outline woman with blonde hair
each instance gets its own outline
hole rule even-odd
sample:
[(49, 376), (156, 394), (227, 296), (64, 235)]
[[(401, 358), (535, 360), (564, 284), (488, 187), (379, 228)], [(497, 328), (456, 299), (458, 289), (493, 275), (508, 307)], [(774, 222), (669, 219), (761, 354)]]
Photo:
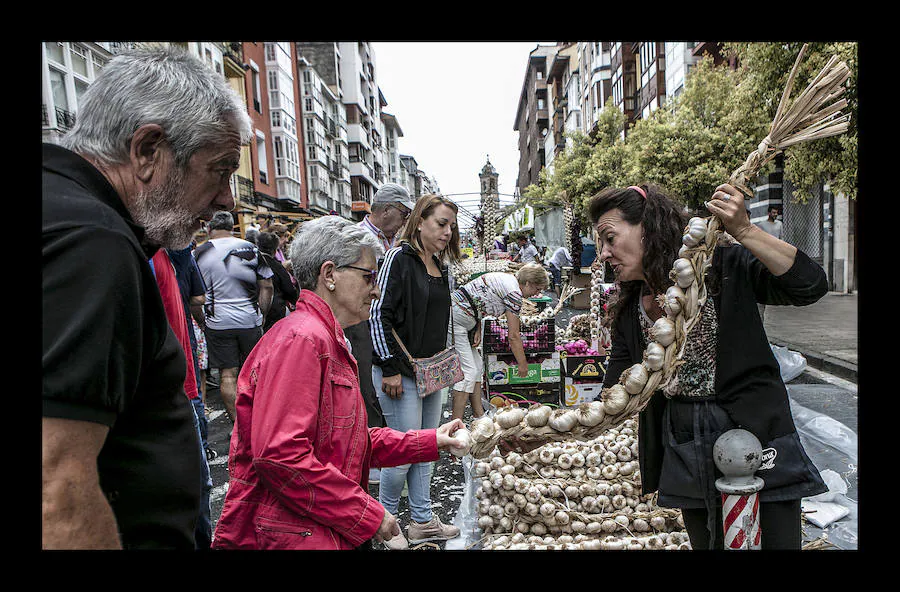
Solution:
[[(481, 275), (454, 291), (451, 296), (452, 332), (448, 333), (447, 345), (453, 344), (459, 354), (465, 378), (453, 386), (453, 401), (452, 418), (462, 418), (468, 401), (471, 405), (475, 418), (484, 414), (481, 398), (483, 360), (475, 349), (480, 341), (481, 321), (485, 316), (505, 317), (507, 322), (510, 348), (516, 360), (518, 376), (525, 378), (529, 372), (521, 336), (519, 312), (524, 298), (531, 298), (549, 287), (548, 274), (542, 266), (536, 263), (529, 263), (520, 268), (515, 275), (505, 272), (492, 272)], [(474, 330), (474, 336), (469, 341), (469, 332)]]
[[(440, 195), (427, 195), (419, 198), (398, 239), (399, 245), (387, 250), (376, 281), (382, 297), (371, 304), (370, 326), (373, 348), (372, 380), (388, 427), (403, 431), (436, 428), (439, 422), (444, 390), (418, 395), (414, 370), (397, 338), (413, 358), (429, 357), (445, 349), (450, 316), (450, 296), (447, 262), (461, 260), (456, 204)], [(411, 543), (454, 538), (459, 534), (459, 528), (442, 524), (438, 516), (432, 512), (430, 491), (431, 463), (416, 463), (382, 469), (378, 500), (390, 513), (397, 514), (402, 488), (407, 483), (411, 518), (408, 532)], [(389, 549), (405, 549), (409, 544), (402, 534), (384, 542)]]

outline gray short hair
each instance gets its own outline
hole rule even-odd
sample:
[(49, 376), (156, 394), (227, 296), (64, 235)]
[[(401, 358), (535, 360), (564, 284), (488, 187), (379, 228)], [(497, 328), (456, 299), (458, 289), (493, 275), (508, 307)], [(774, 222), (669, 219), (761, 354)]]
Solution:
[(251, 141), (252, 125), (245, 106), (237, 94), (226, 82), (223, 76), (183, 49), (172, 47), (152, 47), (137, 49), (118, 55), (108, 63), (79, 100), (80, 107), (74, 127), (61, 140), (61, 145), (77, 153), (92, 157), (106, 164), (122, 164), (128, 161), (130, 143), (134, 133), (142, 124), (157, 124), (161, 126), (173, 151), (176, 164), (182, 169), (197, 150), (219, 142), (231, 133), (238, 132), (242, 145)]
[(338, 216), (324, 216), (314, 220), (303, 223), (291, 242), (289, 255), (293, 274), (302, 289), (314, 290), (317, 286), (320, 269), (324, 262), (331, 261), (338, 267), (355, 263), (362, 255), (363, 249), (370, 249), (376, 258), (380, 257), (384, 251), (381, 243), (372, 233), (356, 224)]
[(216, 212), (208, 223), (208, 228), (211, 230), (224, 230), (233, 231), (234, 220), (231, 212), (221, 211)]

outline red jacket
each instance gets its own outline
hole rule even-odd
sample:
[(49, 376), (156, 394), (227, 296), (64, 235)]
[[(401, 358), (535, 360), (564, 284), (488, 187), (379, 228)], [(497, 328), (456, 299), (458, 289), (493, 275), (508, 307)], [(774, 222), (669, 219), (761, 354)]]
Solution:
[(416, 430), (405, 433), (386, 428), (367, 428), (367, 417), (359, 386), (357, 365), (329, 306), (313, 292), (302, 290), (294, 312), (267, 331), (244, 363), (237, 382), (236, 417), (229, 453), (229, 487), (212, 545), (219, 549), (353, 549), (374, 536), (386, 512), (381, 504), (367, 493), (369, 468), (437, 460), (438, 454), (435, 430)]
[(176, 272), (169, 256), (165, 249), (160, 248), (151, 259), (155, 275), (170, 326), (181, 344), (186, 360), (186, 374), (184, 384), (185, 393), (189, 399), (196, 399), (199, 395), (194, 367), (193, 352), (190, 345), (190, 339), (188, 331), (194, 328), (189, 328), (183, 302), (177, 281)]

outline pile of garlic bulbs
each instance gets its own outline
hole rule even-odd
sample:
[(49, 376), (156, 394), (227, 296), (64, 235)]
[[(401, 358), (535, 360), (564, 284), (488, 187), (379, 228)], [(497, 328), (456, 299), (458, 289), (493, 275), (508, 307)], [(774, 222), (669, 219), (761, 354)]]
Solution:
[(486, 272), (508, 272), (512, 271), (512, 262), (507, 259), (487, 259), (483, 256), (477, 256), (477, 257), (465, 259), (456, 264), (451, 267), (451, 272), (458, 287), (468, 283), (472, 274)]
[(655, 506), (652, 494), (641, 495), (637, 451), (636, 420), (628, 420), (618, 429), (611, 429), (596, 439), (586, 442), (569, 441), (549, 443), (525, 454), (511, 452), (504, 456), (496, 451), (485, 461), (476, 462), (473, 468), (478, 525), (483, 535), (485, 549), (677, 549), (690, 548), (680, 511)]

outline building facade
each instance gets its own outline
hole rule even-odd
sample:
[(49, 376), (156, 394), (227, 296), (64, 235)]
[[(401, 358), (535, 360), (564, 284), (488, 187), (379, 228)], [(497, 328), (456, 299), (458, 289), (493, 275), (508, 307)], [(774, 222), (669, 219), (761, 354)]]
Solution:
[(79, 98), (98, 74), (104, 65), (112, 58), (114, 50), (119, 50), (120, 46), (110, 47), (110, 43), (43, 41), (41, 59), (42, 107), (42, 141), (57, 144), (62, 135), (74, 126), (77, 115)]
[(524, 80), (516, 113), (514, 131), (519, 131), (519, 167), (517, 185), (519, 193), (528, 186), (537, 182), (540, 170), (545, 166), (545, 136), (549, 133), (550, 123), (550, 110), (547, 79), (550, 63), (556, 53), (556, 46), (538, 46), (529, 54)]
[(306, 148), (309, 208), (312, 213), (324, 215), (333, 211), (346, 218), (351, 218), (350, 174), (348, 156), (348, 137), (346, 117), (339, 86), (334, 86), (327, 83), (305, 57), (300, 57), (298, 63), (302, 100), (301, 105), (303, 130)]

